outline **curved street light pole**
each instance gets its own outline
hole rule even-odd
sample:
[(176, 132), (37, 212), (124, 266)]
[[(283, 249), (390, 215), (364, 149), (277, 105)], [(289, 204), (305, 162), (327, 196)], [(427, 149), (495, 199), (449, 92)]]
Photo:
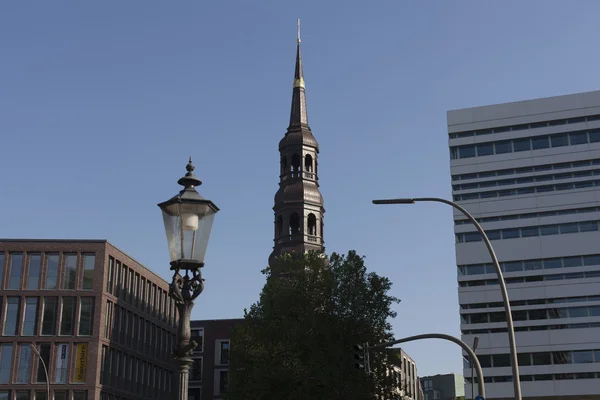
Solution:
[(47, 400), (50, 400), (50, 388), (48, 370), (46, 364), (41, 355), (37, 349), (33, 344), (30, 344), (29, 346), (39, 359), (41, 362), (44, 370), (46, 381)]
[(450, 335), (444, 334), (432, 333), (430, 334), (424, 334), (412, 336), (368, 347), (368, 350), (375, 350), (389, 347), (397, 344), (424, 339), (440, 339), (447, 340), (459, 345), (465, 351), (466, 351), (474, 362), (478, 377), (478, 387), (480, 395), (485, 396), (485, 390), (483, 372), (479, 361), (475, 355), (474, 351), (463, 341)]
[(413, 204), (417, 202), (434, 202), (443, 203), (451, 206), (461, 212), (474, 225), (481, 235), (491, 257), (498, 279), (503, 300), (507, 323), (508, 328), (509, 344), (511, 359), (512, 375), (514, 390), (514, 396), (515, 400), (522, 400), (518, 363), (517, 352), (513, 322), (508, 293), (499, 262), (491, 243), (484, 230), (475, 218), (466, 209), (451, 201), (440, 198), (405, 198), (378, 200), (373, 200), (373, 204)]

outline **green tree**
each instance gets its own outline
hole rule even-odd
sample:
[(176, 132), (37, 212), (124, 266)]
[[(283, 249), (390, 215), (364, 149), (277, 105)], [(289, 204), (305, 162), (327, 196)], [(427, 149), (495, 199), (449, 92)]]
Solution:
[(393, 360), (390, 354), (382, 352), (371, 353), (371, 366), (375, 373), (368, 375), (354, 366), (352, 345), (367, 342), (372, 344), (393, 340), (389, 319), (396, 315), (390, 307), (400, 300), (388, 294), (392, 284), (389, 279), (367, 271), (362, 257), (351, 251), (346, 255), (333, 254), (328, 260), (322, 253), (288, 254), (279, 258), (276, 263), (263, 271), (267, 278), (258, 302), (245, 311), (245, 321), (233, 330), (232, 343), (230, 400), (267, 400), (278, 399), (293, 400), (322, 399), (333, 400), (374, 399), (376, 393), (389, 393), (393, 384), (390, 377), (384, 373), (384, 366)]

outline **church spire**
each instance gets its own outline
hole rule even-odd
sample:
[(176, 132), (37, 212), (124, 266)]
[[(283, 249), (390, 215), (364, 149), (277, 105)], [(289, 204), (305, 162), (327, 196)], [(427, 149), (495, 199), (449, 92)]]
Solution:
[(296, 60), (293, 89), (293, 93), (290, 117), (290, 122), (289, 127), (304, 126), (308, 125), (307, 117), (306, 100), (304, 77), (303, 76), (302, 61), (300, 45), (301, 41), (300, 34), (300, 21), (298, 18), (298, 28), (297, 45)]
[(300, 25), (298, 20), (297, 50), (290, 124), (285, 135), (279, 143), (280, 160), (279, 189), (275, 196), (273, 209), (275, 218), (274, 247), (269, 259), (270, 264), (282, 254), (295, 252), (302, 253), (313, 250), (318, 251), (324, 251), (323, 219), (325, 211), (323, 198), (319, 190), (318, 165), (319, 146), (307, 122), (305, 91), (300, 50)]

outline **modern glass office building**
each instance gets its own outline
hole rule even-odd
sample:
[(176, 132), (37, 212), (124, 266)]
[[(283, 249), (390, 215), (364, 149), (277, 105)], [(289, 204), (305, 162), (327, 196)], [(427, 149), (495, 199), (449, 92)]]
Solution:
[[(451, 111), (447, 114), (453, 198), (481, 221), (498, 254), (508, 287), (515, 323), (523, 397), (539, 399), (600, 399), (600, 91)], [(512, 398), (513, 391), (506, 324), (501, 295), (490, 257), (480, 236), (463, 216), (454, 212), (462, 339), (470, 344), (479, 335), (478, 355), (484, 370), (488, 398)], [(471, 376), (469, 365), (466, 360), (464, 375)], [(467, 398), (471, 398), (470, 385), (465, 388)]]
[[(172, 381), (175, 371), (172, 356), (176, 334), (174, 301), (168, 296), (168, 283), (104, 240), (26, 240), (0, 239), (0, 400), (47, 400), (46, 380), (50, 385), (50, 398), (54, 400), (101, 400), (166, 399), (174, 388)], [(41, 358), (47, 367), (47, 377)]]

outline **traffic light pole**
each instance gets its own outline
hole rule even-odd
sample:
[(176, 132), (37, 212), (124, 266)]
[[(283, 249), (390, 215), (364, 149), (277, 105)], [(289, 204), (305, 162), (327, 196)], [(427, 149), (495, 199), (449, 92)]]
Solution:
[[(449, 335), (443, 334), (432, 333), (430, 334), (424, 334), (412, 336), (376, 345), (370, 346), (366, 344), (367, 353), (372, 350), (378, 350), (393, 346), (393, 345), (423, 339), (440, 339), (450, 341), (460, 346), (470, 357), (474, 364), (478, 378), (478, 386), (479, 394), (485, 398), (485, 390), (483, 372), (480, 363), (472, 349), (466, 343), (459, 339)], [(370, 368), (365, 365), (365, 369)]]

